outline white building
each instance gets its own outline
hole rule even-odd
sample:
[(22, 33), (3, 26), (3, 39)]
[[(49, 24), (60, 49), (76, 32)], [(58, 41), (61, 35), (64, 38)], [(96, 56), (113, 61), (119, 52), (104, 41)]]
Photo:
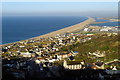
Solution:
[(20, 54), (24, 57), (31, 57), (33, 55), (31, 53), (28, 52)]
[[(66, 60), (65, 59), (63, 64), (64, 68), (72, 70), (81, 69), (82, 69), (82, 65), (81, 62), (78, 64), (76, 64), (68, 65)], [(83, 62), (82, 61), (82, 63), (83, 63)]]
[(108, 31), (108, 29), (102, 28), (104, 29), (100, 29), (100, 31)]
[(90, 28), (85, 28), (84, 31), (88, 31), (89, 29)]

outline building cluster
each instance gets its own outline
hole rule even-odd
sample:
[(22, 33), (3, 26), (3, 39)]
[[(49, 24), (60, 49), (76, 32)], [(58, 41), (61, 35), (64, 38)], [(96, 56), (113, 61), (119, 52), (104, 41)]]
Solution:
[[(118, 32), (118, 26), (113, 26), (115, 27), (111, 26), (97, 26), (94, 28), (90, 28), (94, 26), (90, 26), (90, 27), (83, 28), (85, 29), (83, 31), (88, 32), (92, 31), (90, 32)], [(99, 28), (96, 28), (97, 27)]]
[[(60, 61), (66, 59), (70, 60), (74, 60), (74, 56), (75, 56), (79, 53), (76, 51), (60, 51), (62, 47), (72, 45), (77, 43), (78, 42), (85, 42), (92, 39), (90, 38), (94, 35), (82, 34), (71, 33), (67, 33), (63, 35), (57, 35), (54, 37), (45, 38), (35, 39), (26, 40), (17, 42), (18, 43), (13, 43), (2, 46), (2, 56), (3, 62), (2, 66), (4, 67), (3, 70), (4, 70), (11, 73), (12, 74), (17, 73), (20, 77), (21, 73), (24, 74), (29, 75), (27, 74), (31, 73), (30, 75), (34, 74), (34, 72), (39, 72), (43, 71), (45, 74), (45, 71), (47, 76), (53, 76), (53, 73), (55, 76), (59, 76), (60, 75), (59, 72), (55, 72), (58, 71), (60, 69), (58, 65), (54, 64), (55, 61)], [(48, 72), (45, 70), (49, 70), (49, 72)], [(45, 76), (45, 75), (43, 76), (44, 78)], [(13, 75), (16, 76), (18, 75)], [(20, 72), (20, 76), (19, 74)], [(43, 74), (42, 72), (41, 74)], [(34, 69), (35, 68), (37, 69)], [(21, 72), (22, 71), (24, 72)]]
[(91, 35), (87, 34), (80, 34), (68, 33), (70, 34), (58, 35), (56, 37), (52, 37), (45, 39), (47, 38), (42, 38), (38, 40), (33, 39), (24, 41), (20, 41), (16, 43), (8, 44), (7, 46), (3, 46), (2, 49), (3, 55), (2, 53), (3, 58), (8, 58), (13, 56), (26, 57), (33, 57), (38, 56), (44, 58), (48, 58), (52, 59), (53, 56), (57, 55), (60, 61), (63, 58), (65, 58), (69, 56), (74, 56), (74, 54), (73, 53), (75, 52), (69, 53), (71, 52), (66, 51), (65, 53), (61, 52), (58, 55), (58, 53), (61, 49), (62, 47), (72, 45), (77, 43), (78, 42), (85, 42), (92, 39), (90, 38), (94, 35), (92, 34), (93, 35), (89, 34)]
[[(25, 78), (25, 75), (29, 75), (28, 78), (32, 75), (32, 76), (36, 73), (37, 73), (36, 76), (39, 77), (59, 77), (64, 74), (63, 73), (62, 70), (64, 71), (68, 69), (71, 70), (90, 69), (105, 69), (104, 67), (104, 63), (99, 61), (94, 63), (86, 63), (83, 61), (76, 63), (76, 62), (73, 64), (68, 64), (66, 60), (72, 61), (76, 60), (73, 58), (80, 52), (68, 50), (64, 50), (64, 46), (65, 47), (78, 43), (83, 43), (92, 39), (95, 35), (91, 33), (85, 33), (85, 34), (75, 32), (77, 33), (72, 33), (58, 34), (54, 37), (42, 38), (37, 39), (33, 39), (25, 40), (13, 43), (12, 43), (2, 46), (2, 56), (3, 62), (2, 67), (3, 65), (3, 70), (9, 72), (13, 72), (13, 75), (18, 74), (19, 76), (20, 77)], [(88, 27), (83, 29), (83, 32), (92, 32), (96, 31), (113, 32), (115, 33), (108, 33), (107, 37), (108, 36), (112, 35), (110, 34), (118, 35), (117, 32), (117, 27), (111, 27), (103, 26), (102, 28), (96, 29), (92, 28), (92, 29)], [(88, 56), (104, 57), (105, 56), (105, 52), (103, 52), (97, 51), (92, 53), (90, 52), (89, 51)], [(113, 69), (114, 70), (113, 74), (118, 74), (117, 69), (114, 65), (111, 70)], [(62, 65), (62, 66), (55, 62), (61, 62), (59, 61), (64, 61)], [(107, 69), (106, 72), (108, 74), (110, 73)], [(41, 74), (41, 76), (39, 75), (37, 74)], [(19, 74), (20, 72), (20, 76)], [(22, 77), (21, 75), (22, 73)], [(22, 71), (24, 72), (21, 72)]]

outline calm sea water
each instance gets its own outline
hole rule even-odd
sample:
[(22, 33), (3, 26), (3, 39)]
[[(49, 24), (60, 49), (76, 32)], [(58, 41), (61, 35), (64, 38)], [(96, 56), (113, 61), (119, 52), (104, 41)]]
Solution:
[(100, 26), (118, 26), (118, 22), (108, 22), (106, 23), (96, 24), (92, 24), (90, 25), (97, 26), (95, 25)]
[(88, 18), (86, 17), (70, 16), (28, 16), (30, 17), (22, 16), (23, 17), (19, 16), (3, 16), (2, 19), (2, 44), (4, 44), (18, 41), (34, 37), (38, 36), (54, 31), (70, 26), (84, 21)]
[[(95, 24), (91, 24), (91, 25), (96, 26), (118, 26), (118, 22), (108, 22), (106, 23)], [(101, 22), (108, 21), (110, 20), (98, 19), (100, 18), (95, 18), (96, 20), (96, 22)]]
[(93, 18), (97, 21), (95, 22), (101, 22), (108, 21), (110, 20), (99, 19), (99, 17), (95, 17)]

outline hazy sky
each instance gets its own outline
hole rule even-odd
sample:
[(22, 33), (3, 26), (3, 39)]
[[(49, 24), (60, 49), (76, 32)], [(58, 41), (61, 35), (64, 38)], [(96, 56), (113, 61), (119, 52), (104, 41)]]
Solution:
[(3, 2), (119, 2), (119, 0), (0, 0)]
[(118, 8), (118, 3), (116, 2), (3, 2), (2, 5), (2, 10), (3, 16), (21, 16), (25, 15), (26, 17), (26, 15), (31, 16), (31, 15), (44, 16), (117, 16)]

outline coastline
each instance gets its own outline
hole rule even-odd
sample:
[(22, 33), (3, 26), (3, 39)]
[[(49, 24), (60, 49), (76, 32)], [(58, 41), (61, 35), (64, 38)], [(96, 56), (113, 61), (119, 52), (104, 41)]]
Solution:
[[(88, 19), (84, 21), (79, 23), (65, 28), (51, 32), (46, 34), (35, 37), (31, 38), (25, 39), (25, 41), (32, 39), (36, 39), (43, 38), (53, 37), (57, 35), (57, 34), (61, 34), (73, 32), (77, 30), (80, 30), (84, 28), (85, 26), (90, 24), (96, 21), (94, 18), (88, 17)], [(1, 45), (0, 46), (2, 46), (15, 43), (22, 41), (21, 39), (20, 41), (9, 43)]]
[(44, 38), (53, 37), (57, 35), (57, 34), (61, 34), (73, 32), (77, 30), (80, 30), (84, 28), (85, 26), (90, 24), (96, 21), (94, 18), (88, 17), (88, 19), (84, 21), (79, 23), (65, 28), (55, 31), (42, 35), (37, 37), (30, 38), (27, 40), (31, 39)]

